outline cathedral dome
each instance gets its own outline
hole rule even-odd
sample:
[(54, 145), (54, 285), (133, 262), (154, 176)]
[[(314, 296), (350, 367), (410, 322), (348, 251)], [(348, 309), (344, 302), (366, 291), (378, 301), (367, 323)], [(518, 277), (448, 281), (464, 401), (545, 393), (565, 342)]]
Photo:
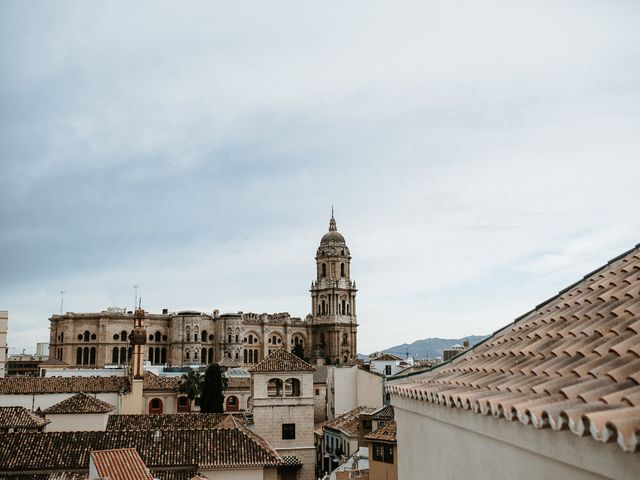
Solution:
[(337, 231), (336, 221), (332, 215), (329, 226), (329, 231), (322, 236), (318, 250), (318, 256), (330, 254), (339, 255), (349, 255), (349, 251), (346, 245), (345, 237)]

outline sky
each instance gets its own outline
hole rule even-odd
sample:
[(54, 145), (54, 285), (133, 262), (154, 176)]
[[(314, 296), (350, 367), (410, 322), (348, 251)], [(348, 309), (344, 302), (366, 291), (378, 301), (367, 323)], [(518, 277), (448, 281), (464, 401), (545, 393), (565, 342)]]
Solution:
[(0, 11), (0, 309), (8, 310), (10, 352), (35, 351), (35, 342), (48, 342), (48, 318), (59, 311), (64, 290), (64, 311), (93, 312), (112, 306), (132, 308), (136, 289), (147, 311), (289, 312), (301, 318), (310, 312), (309, 284), (315, 277), (315, 253), (334, 206), (338, 229), (344, 235), (352, 255), (351, 273), (358, 286), (358, 352), (365, 353), (428, 337), (456, 338), (493, 332), (640, 241), (640, 3), (636, 1), (349, 1), (131, 2), (1, 1)]

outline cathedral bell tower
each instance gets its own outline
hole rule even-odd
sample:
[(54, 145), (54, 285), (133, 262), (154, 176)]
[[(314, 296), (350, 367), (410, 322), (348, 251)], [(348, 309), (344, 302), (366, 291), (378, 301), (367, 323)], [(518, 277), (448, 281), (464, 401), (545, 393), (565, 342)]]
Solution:
[(350, 263), (351, 257), (343, 235), (338, 232), (332, 209), (332, 214), (329, 224), (329, 231), (322, 238), (315, 257), (317, 270), (316, 280), (311, 284), (311, 292), (313, 327), (313, 359), (319, 363), (343, 364), (356, 357), (357, 320), (356, 315), (356, 286), (350, 275)]

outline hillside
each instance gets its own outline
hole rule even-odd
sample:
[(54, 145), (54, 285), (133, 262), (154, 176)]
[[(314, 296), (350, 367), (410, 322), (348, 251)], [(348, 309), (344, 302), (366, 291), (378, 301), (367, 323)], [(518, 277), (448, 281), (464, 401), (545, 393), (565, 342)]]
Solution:
[(385, 351), (404, 357), (408, 354), (417, 358), (430, 358), (441, 357), (443, 350), (455, 344), (463, 344), (465, 339), (469, 341), (470, 345), (475, 345), (488, 336), (477, 336), (474, 335), (457, 339), (453, 339), (431, 338), (415, 341), (409, 344), (406, 343), (385, 349)]

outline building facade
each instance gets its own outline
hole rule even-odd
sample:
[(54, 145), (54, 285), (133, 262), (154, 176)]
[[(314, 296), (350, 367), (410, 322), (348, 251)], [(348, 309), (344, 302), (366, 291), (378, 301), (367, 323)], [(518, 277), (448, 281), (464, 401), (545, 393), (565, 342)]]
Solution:
[[(177, 366), (203, 365), (229, 358), (243, 365), (257, 364), (277, 348), (284, 348), (288, 351), (303, 349), (305, 357), (314, 363), (343, 364), (356, 357), (357, 340), (356, 287), (350, 275), (350, 252), (342, 235), (337, 231), (336, 222), (332, 214), (327, 233), (322, 237), (316, 253), (316, 278), (311, 285), (311, 313), (304, 319), (292, 317), (287, 313), (266, 314), (244, 313), (222, 313), (215, 309), (211, 314), (188, 310), (170, 313), (167, 308), (160, 314), (146, 314), (144, 326), (148, 336), (144, 351), (145, 361), (158, 365)], [(73, 368), (98, 368), (129, 365), (133, 351), (130, 345), (129, 338), (133, 323), (133, 313), (117, 308), (111, 308), (99, 313), (68, 313), (50, 317), (50, 330), (49, 359), (64, 362)]]

